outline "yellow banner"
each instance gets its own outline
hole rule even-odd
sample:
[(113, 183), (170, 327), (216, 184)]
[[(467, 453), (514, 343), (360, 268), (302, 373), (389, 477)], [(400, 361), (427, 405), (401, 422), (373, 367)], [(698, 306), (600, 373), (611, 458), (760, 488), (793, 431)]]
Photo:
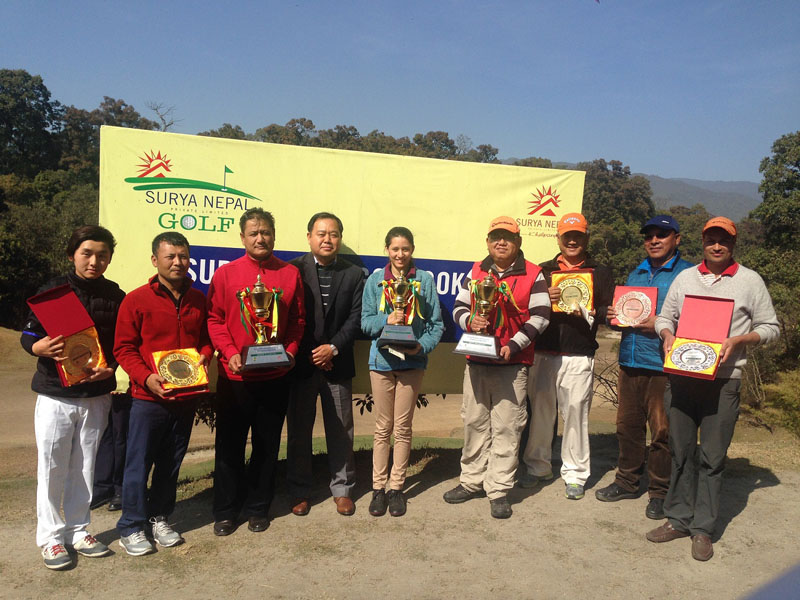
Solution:
[[(307, 250), (307, 222), (314, 213), (327, 210), (342, 218), (344, 253), (357, 254), (366, 273), (385, 265), (384, 236), (392, 226), (407, 226), (415, 236), (415, 262), (434, 275), (445, 311), (452, 308), (453, 298), (471, 263), (486, 256), (486, 232), (491, 219), (502, 214), (514, 218), (520, 226), (526, 258), (536, 263), (550, 258), (558, 251), (555, 240), (557, 221), (564, 213), (581, 211), (585, 172), (484, 164), (212, 138), (102, 126), (100, 160), (100, 223), (111, 230), (119, 242), (107, 275), (128, 291), (144, 283), (154, 272), (150, 261), (152, 237), (168, 229), (183, 233), (191, 243), (192, 274), (198, 288), (205, 291), (216, 267), (242, 255), (238, 220), (244, 210), (258, 206), (273, 213), (276, 221), (276, 255), (287, 260)], [(434, 367), (464, 359), (449, 355), (457, 335), (448, 316), (448, 329), (442, 345), (434, 354), (425, 383), (428, 392), (460, 391), (460, 374), (433, 374)]]

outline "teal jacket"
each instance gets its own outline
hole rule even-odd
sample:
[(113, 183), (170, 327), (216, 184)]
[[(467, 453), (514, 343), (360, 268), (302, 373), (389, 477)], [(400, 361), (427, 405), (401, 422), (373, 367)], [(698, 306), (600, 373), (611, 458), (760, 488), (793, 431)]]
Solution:
[(385, 350), (377, 348), (377, 342), (387, 321), (387, 317), (392, 307), (387, 303), (382, 313), (379, 307), (383, 291), (381, 281), (394, 279), (388, 266), (383, 270), (374, 272), (366, 281), (362, 299), (361, 326), (363, 332), (372, 339), (369, 356), (369, 370), (381, 371), (425, 369), (427, 365), (427, 356), (438, 344), (444, 331), (439, 300), (434, 281), (431, 275), (412, 266), (406, 277), (411, 281), (420, 281), (421, 310), (422, 320), (417, 314), (411, 324), (414, 333), (421, 346), (421, 351), (415, 355), (408, 355), (405, 360), (400, 359)]

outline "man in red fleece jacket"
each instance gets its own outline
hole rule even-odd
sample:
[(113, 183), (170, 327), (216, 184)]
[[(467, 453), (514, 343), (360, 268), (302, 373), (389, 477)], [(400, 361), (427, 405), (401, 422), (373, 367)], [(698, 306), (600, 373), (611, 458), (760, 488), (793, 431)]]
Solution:
[[(201, 354), (201, 364), (207, 364), (213, 353), (206, 325), (206, 300), (202, 292), (192, 288), (192, 281), (187, 275), (190, 263), (188, 241), (181, 233), (166, 232), (156, 236), (152, 244), (152, 261), (158, 272), (149, 282), (130, 293), (121, 305), (116, 326), (114, 355), (130, 378), (132, 402), (130, 416), (122, 498), (122, 514), (117, 525), (121, 537), (120, 543), (128, 554), (137, 556), (153, 552), (155, 548), (147, 538), (145, 528), (149, 519), (154, 540), (163, 547), (178, 546), (184, 539), (166, 522), (175, 505), (177, 477), (189, 442), (196, 406), (196, 394), (186, 394), (163, 388), (165, 380), (157, 371), (153, 358), (153, 352), (192, 348)], [(153, 471), (151, 486), (148, 494), (147, 484), (151, 467)]]
[[(208, 291), (209, 333), (213, 344), (219, 353), (220, 371), (217, 386), (215, 464), (213, 509), (215, 534), (224, 536), (234, 532), (239, 514), (249, 519), (248, 528), (254, 532), (264, 531), (269, 525), (268, 512), (274, 494), (275, 468), (277, 464), (281, 432), (288, 404), (289, 384), (286, 376), (292, 366), (242, 371), (242, 348), (255, 342), (249, 329), (243, 326), (238, 291), (253, 286), (259, 274), (266, 288), (280, 290), (276, 296), (278, 316), (277, 342), (282, 343), (293, 365), (305, 327), (304, 290), (298, 269), (274, 256), (275, 225), (272, 213), (256, 208), (247, 210), (240, 219), (240, 238), (245, 250), (244, 256), (217, 269), (214, 274)], [(251, 431), (252, 453), (246, 470), (245, 453), (248, 431)]]

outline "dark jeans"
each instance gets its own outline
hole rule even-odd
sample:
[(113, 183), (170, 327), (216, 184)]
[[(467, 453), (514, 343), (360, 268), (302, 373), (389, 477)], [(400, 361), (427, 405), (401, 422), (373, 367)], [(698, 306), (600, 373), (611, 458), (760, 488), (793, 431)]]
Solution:
[[(671, 466), (668, 417), (665, 408), (665, 389), (668, 384), (667, 375), (651, 370), (620, 367), (617, 390), (619, 400), (616, 425), (619, 448), (618, 468), (615, 483), (626, 491), (637, 493), (646, 462), (649, 481), (648, 491), (651, 498), (665, 498), (669, 487)], [(648, 424), (651, 432), (651, 441), (648, 452), (646, 437)]]
[[(740, 379), (724, 379), (707, 381), (670, 374), (671, 399), (670, 420), (670, 445), (672, 453), (672, 471), (669, 491), (664, 504), (664, 512), (675, 530), (696, 534), (713, 535), (719, 509), (722, 478), (727, 450), (731, 441), (739, 412)], [(700, 445), (696, 452), (698, 428), (700, 432)]]
[[(288, 403), (289, 385), (286, 377), (263, 381), (232, 381), (220, 376), (217, 383), (216, 438), (213, 514), (215, 520), (235, 520), (240, 513), (245, 517), (267, 517), (274, 494), (276, 469), (283, 425)], [(252, 453), (248, 464), (244, 463), (248, 431), (251, 435)]]
[(125, 465), (128, 428), (131, 406), (131, 398), (129, 394), (121, 394), (113, 393), (108, 424), (99, 444), (96, 460), (93, 487), (93, 499), (108, 498), (122, 494), (122, 487)]
[(330, 474), (330, 490), (334, 497), (349, 497), (355, 485), (355, 464), (353, 450), (353, 438), (354, 430), (351, 380), (331, 382), (316, 368), (310, 378), (293, 380), (287, 416), (287, 478), (289, 493), (297, 498), (308, 498), (313, 485), (312, 462), (312, 434), (316, 415), (317, 395), (321, 395), (321, 401)]
[[(196, 407), (196, 400), (158, 402), (134, 398), (131, 405), (127, 450), (122, 497), (123, 501), (122, 514), (116, 526), (122, 537), (143, 530), (150, 517), (161, 516), (168, 517), (174, 509), (176, 497), (176, 488), (180, 467), (189, 443)], [(146, 484), (152, 467), (152, 478), (149, 492)]]

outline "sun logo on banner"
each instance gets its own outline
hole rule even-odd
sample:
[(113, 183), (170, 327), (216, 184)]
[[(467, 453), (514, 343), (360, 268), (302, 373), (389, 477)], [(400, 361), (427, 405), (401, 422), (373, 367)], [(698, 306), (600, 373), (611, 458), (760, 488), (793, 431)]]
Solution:
[(163, 156), (159, 150), (155, 155), (151, 149), (150, 153), (145, 152), (143, 157), (138, 157), (143, 163), (136, 166), (140, 167), (140, 174), (136, 177), (165, 177), (164, 172), (171, 173), (171, 160), (167, 158), (165, 153)]
[(557, 215), (553, 212), (552, 207), (559, 208), (558, 200), (560, 195), (550, 185), (546, 190), (543, 185), (542, 189), (530, 194), (536, 199), (529, 201), (531, 211), (527, 214), (532, 215), (538, 213), (543, 209), (546, 209), (538, 215), (555, 217)]

